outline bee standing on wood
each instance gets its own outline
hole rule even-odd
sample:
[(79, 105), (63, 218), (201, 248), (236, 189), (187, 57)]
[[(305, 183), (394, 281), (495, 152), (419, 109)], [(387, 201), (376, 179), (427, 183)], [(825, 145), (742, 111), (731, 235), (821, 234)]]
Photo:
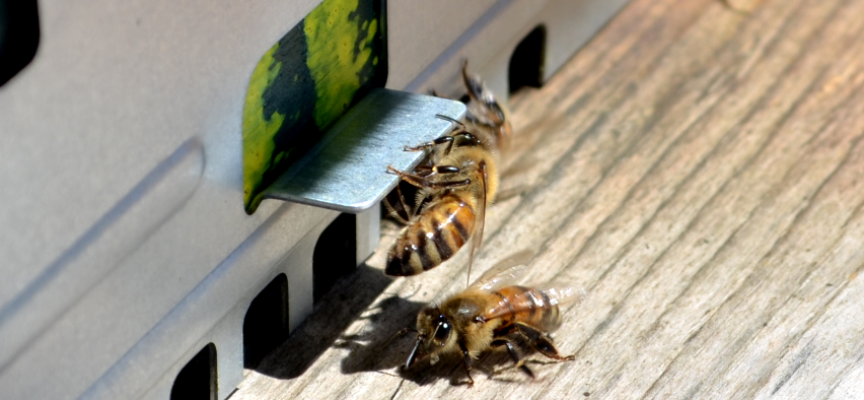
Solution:
[(470, 386), (474, 383), (470, 373), (473, 361), (482, 352), (494, 347), (505, 346), (516, 366), (533, 378), (534, 374), (524, 363), (517, 350), (517, 343), (524, 343), (545, 356), (558, 361), (572, 360), (574, 356), (561, 356), (548, 335), (560, 326), (561, 320), (559, 306), (582, 298), (572, 287), (551, 285), (541, 289), (515, 285), (527, 271), (524, 264), (516, 261), (520, 258), (525, 258), (525, 254), (518, 254), (500, 263), (488, 271), (467, 289), (444, 300), (441, 304), (423, 309), (417, 317), (417, 336), (416, 343), (405, 364), (408, 369), (417, 359), (429, 357), (432, 364), (436, 363), (442, 353), (461, 352)]
[(402, 180), (418, 188), (415, 205), (410, 207), (399, 186), (385, 199), (385, 205), (394, 217), (407, 225), (388, 254), (385, 273), (392, 276), (406, 276), (415, 275), (435, 267), (451, 257), (467, 242), (471, 239), (471, 254), (469, 260), (469, 276), (474, 253), (481, 245), (485, 220), (485, 209), (494, 199), (498, 185), (498, 166), (499, 150), (506, 148), (511, 134), (510, 124), (503, 109), (479, 79), (467, 74), (467, 62), (462, 68), (462, 75), (470, 100), (468, 105), (469, 113), (465, 124), (439, 115), (457, 124), (450, 134), (415, 147), (406, 147), (406, 151), (430, 151), (429, 163), (418, 166), (412, 174), (388, 167), (389, 172), (399, 175)]

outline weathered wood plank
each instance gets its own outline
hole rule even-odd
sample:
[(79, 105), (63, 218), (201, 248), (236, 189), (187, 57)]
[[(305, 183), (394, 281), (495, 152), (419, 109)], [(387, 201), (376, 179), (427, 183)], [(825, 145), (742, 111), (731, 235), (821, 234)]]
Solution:
[(864, 318), (856, 312), (864, 294), (859, 274), (864, 266), (864, 45), (864, 0), (780, 0), (731, 2), (740, 13), (715, 0), (635, 0), (541, 90), (522, 92), (511, 101), (516, 135), (513, 152), (503, 166), (502, 199), (488, 210), (486, 240), (476, 259), (474, 276), (508, 255), (525, 248), (535, 250), (531, 280), (568, 282), (587, 291), (585, 301), (566, 310), (569, 318), (554, 337), (562, 352), (577, 355), (572, 363), (531, 363), (539, 379), (533, 382), (513, 369), (504, 354), (486, 355), (478, 362), (474, 388), (467, 388), (459, 359), (399, 371), (414, 341), (393, 334), (412, 323), (421, 306), (465, 287), (467, 252), (418, 278), (391, 280), (381, 275), (384, 256), (398, 228), (386, 223), (386, 236), (377, 254), (355, 274), (341, 280), (317, 306), (315, 314), (248, 376), (232, 399), (287, 398), (610, 398), (863, 398)]

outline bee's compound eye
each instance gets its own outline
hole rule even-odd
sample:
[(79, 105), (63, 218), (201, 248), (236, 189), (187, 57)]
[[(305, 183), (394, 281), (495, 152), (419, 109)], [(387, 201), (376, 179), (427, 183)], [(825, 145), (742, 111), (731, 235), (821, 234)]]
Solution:
[(435, 339), (440, 345), (444, 345), (444, 343), (449, 337), (451, 330), (451, 324), (445, 321), (440, 323), (435, 333)]

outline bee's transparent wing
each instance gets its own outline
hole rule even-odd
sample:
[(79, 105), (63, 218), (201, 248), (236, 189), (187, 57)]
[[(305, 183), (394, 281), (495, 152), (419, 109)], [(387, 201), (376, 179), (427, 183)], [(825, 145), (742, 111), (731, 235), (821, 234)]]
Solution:
[(475, 210), (475, 230), (471, 239), (469, 260), (467, 276), (467, 280), (470, 288), (470, 279), (474, 256), (477, 249), (479, 249), (482, 244), (483, 235), (485, 226), (485, 211), (487, 206), (488, 176), (485, 164), (481, 163), (480, 168), (480, 175), (483, 182), (482, 183), (481, 197), (478, 202), (477, 210)]
[(487, 89), (480, 79), (467, 73), (467, 59), (463, 64), (462, 73), (463, 81), (471, 101), (468, 105), (469, 109), (469, 114), (475, 117), (479, 123), (491, 127), (503, 126), (505, 118), (504, 112), (491, 91)]
[(562, 306), (580, 302), (585, 298), (586, 294), (584, 289), (578, 288), (572, 286), (552, 283), (547, 284), (537, 288), (549, 298), (549, 302), (553, 305)]
[(511, 255), (500, 261), (494, 266), (488, 270), (473, 283), (469, 288), (487, 291), (494, 290), (509, 285), (519, 283), (526, 276), (528, 271), (527, 264), (533, 256), (533, 252), (529, 250), (524, 250)]
[(560, 327), (562, 319), (561, 307), (580, 301), (584, 298), (584, 292), (571, 286), (553, 284), (542, 288), (531, 289), (527, 288), (511, 288), (507, 297), (491, 307), (478, 318), (482, 321), (488, 321), (500, 318), (510, 318), (520, 313), (529, 312), (531, 316), (526, 320), (524, 319), (519, 322), (543, 331), (547, 332), (556, 331)]

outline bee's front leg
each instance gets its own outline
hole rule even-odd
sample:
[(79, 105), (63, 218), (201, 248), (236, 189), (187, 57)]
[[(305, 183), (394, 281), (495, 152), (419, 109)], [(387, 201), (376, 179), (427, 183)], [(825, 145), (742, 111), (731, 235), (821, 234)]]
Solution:
[(475, 135), (467, 131), (463, 130), (460, 132), (450, 135), (440, 137), (432, 141), (426, 142), (416, 146), (406, 146), (402, 149), (405, 151), (424, 151), (442, 145), (446, 145), (442, 155), (446, 156), (450, 153), (458, 138), (459, 142), (458, 146), (477, 146), (481, 145), (480, 139)]
[(447, 149), (444, 154), (448, 154), (452, 146), (454, 140), (454, 136), (449, 135), (440, 137), (432, 141), (426, 142), (416, 146), (405, 146), (403, 150), (406, 151), (421, 151), (429, 149), (443, 144), (447, 144)]
[(422, 189), (431, 189), (435, 190), (446, 189), (457, 187), (466, 186), (471, 183), (470, 179), (459, 180), (455, 181), (447, 181), (431, 179), (434, 176), (444, 174), (451, 174), (458, 173), (459, 169), (454, 166), (437, 166), (433, 167), (433, 171), (426, 176), (412, 174), (397, 170), (391, 166), (388, 166), (388, 171), (397, 175), (402, 179), (410, 184)]
[(460, 340), (459, 343), (459, 347), (463, 354), (463, 362), (466, 370), (466, 374), (468, 379), (468, 386), (473, 388), (474, 381), (471, 376), (472, 364), (472, 359), (465, 343)]

